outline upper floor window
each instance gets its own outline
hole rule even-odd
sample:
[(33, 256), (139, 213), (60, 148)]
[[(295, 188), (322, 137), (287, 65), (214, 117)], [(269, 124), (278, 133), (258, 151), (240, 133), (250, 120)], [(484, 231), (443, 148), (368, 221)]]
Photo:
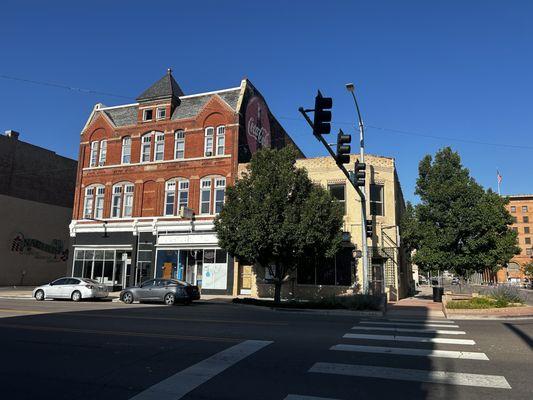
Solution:
[(524, 206), (522, 206), (522, 212), (528, 212), (528, 206), (526, 205)]
[(370, 214), (373, 215), (380, 216), (384, 215), (384, 186), (379, 184), (370, 184)]
[(202, 179), (200, 183), (200, 214), (210, 214), (211, 210), (211, 179), (209, 178), (207, 179)]
[(141, 138), (141, 162), (148, 162), (150, 161), (151, 151), (151, 147), (152, 133), (144, 134)]
[(526, 237), (525, 240), (525, 244), (531, 244), (531, 239), (530, 237)]
[(154, 161), (160, 161), (164, 159), (164, 145), (165, 137), (164, 133), (157, 132), (156, 134), (155, 132), (155, 146)]
[(165, 192), (165, 215), (174, 215), (183, 207), (188, 207), (188, 200), (189, 182), (186, 180), (173, 180), (166, 183)]
[(511, 206), (510, 209), (511, 209), (511, 213), (515, 213), (516, 211), (516, 206)]
[(104, 204), (105, 186), (92, 186), (86, 188), (85, 192), (84, 207), (83, 217), (89, 219), (94, 218), (99, 219), (103, 218)]
[(213, 151), (214, 139), (214, 128), (212, 127), (206, 127), (205, 130), (204, 152), (204, 156), (208, 157), (214, 155)]
[(515, 216), (512, 217), (512, 222), (515, 223), (517, 223), (517, 217)]
[(130, 183), (121, 183), (123, 184), (118, 184), (113, 187), (112, 205), (111, 214), (111, 218), (132, 217), (134, 185)]
[(152, 121), (153, 117), (153, 110), (151, 109), (146, 109), (144, 110), (143, 111), (143, 121)]
[(182, 159), (184, 158), (185, 146), (185, 133), (183, 130), (179, 130), (175, 132), (175, 151), (174, 158), (177, 159)]
[(524, 227), (524, 232), (525, 234), (529, 234), (530, 232), (530, 228), (528, 227)]
[(157, 109), (157, 113), (156, 115), (157, 119), (165, 119), (166, 117), (166, 107), (158, 107)]
[(529, 223), (529, 217), (527, 216), (523, 216), (523, 222), (525, 223)]
[(225, 151), (225, 126), (218, 126), (217, 129), (217, 135), (216, 139), (217, 147), (216, 154), (219, 155), (223, 155)]
[(346, 214), (346, 210), (345, 189), (345, 184), (329, 184), (328, 187), (330, 193), (341, 205), (343, 212), (344, 216)]
[(98, 165), (101, 166), (105, 165), (107, 150), (107, 142), (106, 140), (102, 140), (101, 142), (100, 140), (99, 159)]
[(215, 208), (215, 214), (217, 214), (221, 211), (224, 204), (225, 192), (226, 182), (225, 178), (216, 178), (215, 181), (215, 192), (214, 196)]
[(131, 137), (127, 136), (122, 139), (122, 151), (121, 160), (122, 164), (129, 164), (131, 161)]
[(90, 167), (92, 167), (97, 166), (98, 158), (98, 144), (100, 144), (96, 141), (92, 141), (90, 145)]

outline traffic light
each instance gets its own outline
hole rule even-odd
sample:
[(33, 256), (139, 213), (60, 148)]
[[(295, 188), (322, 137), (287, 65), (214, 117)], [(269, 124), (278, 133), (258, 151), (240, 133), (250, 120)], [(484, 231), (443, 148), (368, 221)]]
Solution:
[(331, 129), (331, 124), (330, 124), (332, 117), (331, 111), (332, 105), (332, 97), (323, 97), (319, 90), (315, 100), (314, 116), (313, 127), (313, 133), (315, 136), (325, 134), (329, 134)]
[(366, 236), (368, 237), (372, 237), (373, 229), (372, 222), (371, 218), (370, 220), (367, 219), (365, 223)]
[(364, 163), (359, 162), (359, 160), (357, 160), (354, 167), (355, 171), (355, 182), (356, 186), (363, 187), (365, 186), (366, 172), (366, 164)]
[(339, 130), (337, 137), (337, 145), (336, 158), (337, 164), (344, 164), (349, 163), (350, 159), (350, 155), (349, 155), (351, 148), (350, 144), (351, 140), (351, 135), (344, 134), (343, 130)]

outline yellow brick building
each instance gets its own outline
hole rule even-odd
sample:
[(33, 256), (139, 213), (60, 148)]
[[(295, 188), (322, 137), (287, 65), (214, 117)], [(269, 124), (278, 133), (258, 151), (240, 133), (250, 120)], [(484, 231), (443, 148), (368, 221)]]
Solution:
[[(341, 249), (334, 260), (318, 260), (314, 265), (306, 263), (298, 268), (282, 287), (282, 298), (314, 298), (345, 293), (358, 292), (363, 285), (362, 259), (353, 257), (357, 250), (361, 250), (361, 205), (359, 196), (331, 157), (317, 157), (297, 160), (297, 167), (306, 169), (311, 180), (329, 190), (344, 206), (345, 211), (343, 232), (345, 240)], [(366, 169), (367, 217), (372, 219), (374, 230), (373, 238), (368, 238), (368, 267), (370, 287), (374, 293), (386, 293), (389, 299), (393, 301), (406, 296), (412, 287), (412, 274), (401, 245), (399, 229), (399, 222), (405, 206), (402, 192), (393, 158), (370, 155), (365, 155)], [(235, 264), (234, 295), (249, 295), (253, 297), (273, 297), (273, 285), (268, 282), (268, 275), (263, 268)], [(352, 168), (358, 156), (352, 154), (350, 164)]]

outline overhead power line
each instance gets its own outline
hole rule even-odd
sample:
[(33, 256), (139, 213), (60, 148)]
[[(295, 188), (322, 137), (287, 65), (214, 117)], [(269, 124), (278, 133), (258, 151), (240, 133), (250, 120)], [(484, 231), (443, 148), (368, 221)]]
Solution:
[(102, 95), (132, 100), (132, 96), (126, 96), (114, 94), (106, 92), (98, 91), (90, 89), (86, 89), (74, 87), (62, 84), (48, 82), (28, 79), (11, 76), (2, 74), (0, 77), (2, 79), (10, 80), (28, 83), (35, 84), (63, 89), (85, 94), (93, 94)]
[[(533, 150), (533, 146), (521, 145), (516, 145), (505, 143), (488, 142), (437, 135), (430, 134), (392, 128), (382, 127), (371, 124), (366, 124), (365, 127), (377, 130), (397, 133), (405, 135), (448, 141), (498, 147), (505, 148), (524, 149)], [(126, 96), (89, 89), (78, 88), (63, 84), (47, 82), (43, 81), (33, 80), (0, 74), (0, 78), (3, 79), (35, 84), (57, 88), (76, 92), (84, 94), (99, 95), (109, 96), (131, 100), (135, 100), (130, 96)], [(278, 119), (306, 122), (300, 118), (283, 116), (279, 116)], [(353, 122), (339, 121), (335, 121), (334, 125), (356, 126)]]

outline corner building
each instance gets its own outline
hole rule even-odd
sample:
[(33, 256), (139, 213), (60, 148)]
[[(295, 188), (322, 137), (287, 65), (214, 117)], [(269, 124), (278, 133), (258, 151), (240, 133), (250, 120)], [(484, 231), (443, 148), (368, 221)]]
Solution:
[(234, 184), (239, 164), (248, 162), (254, 152), (263, 147), (279, 148), (294, 143), (269, 110), (265, 100), (255, 87), (245, 78), (238, 87), (185, 96), (170, 70), (137, 98), (137, 103), (110, 107), (97, 103), (81, 133), (79, 157), (73, 213), (70, 231), (73, 252), (71, 272), (73, 276), (81, 276), (98, 280), (115, 290), (155, 277), (176, 278), (201, 286), (203, 294), (230, 294), (234, 292), (235, 261), (219, 246), (212, 221), (223, 205), (226, 186)]

